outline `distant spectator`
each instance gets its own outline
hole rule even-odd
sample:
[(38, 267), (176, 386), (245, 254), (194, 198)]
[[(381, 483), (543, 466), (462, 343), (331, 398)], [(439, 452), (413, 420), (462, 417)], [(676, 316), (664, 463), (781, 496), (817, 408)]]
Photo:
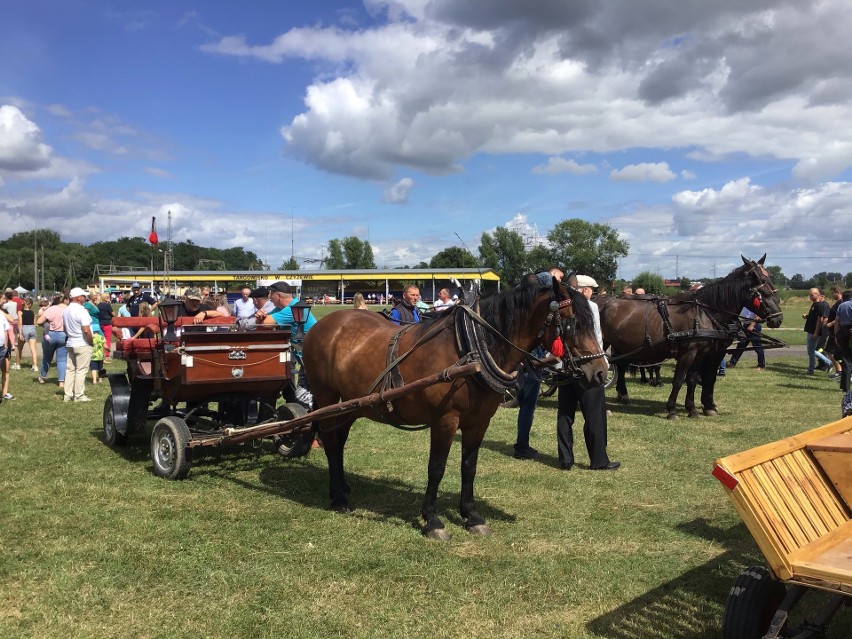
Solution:
[(102, 332), (97, 332), (93, 334), (92, 354), (90, 364), (90, 370), (93, 385), (99, 383), (100, 378), (103, 374), (104, 370), (103, 366), (105, 353), (105, 338)]
[(37, 334), (35, 322), (35, 313), (32, 309), (33, 301), (30, 297), (24, 300), (24, 308), (19, 314), (19, 335), (17, 353), (18, 362), (20, 363), (23, 349), (25, 345), (29, 346), (32, 362), (32, 371), (36, 372), (39, 370), (38, 365), (38, 358), (36, 338)]
[(433, 309), (437, 311), (444, 311), (450, 309), (455, 304), (450, 295), (449, 289), (444, 288), (439, 291), (437, 300), (433, 304)]
[[(810, 288), (809, 297), (812, 303), (808, 313), (801, 315), (805, 321), (804, 330), (807, 334), (806, 339), (807, 351), (809, 359), (807, 374), (814, 375), (815, 368), (826, 370), (830, 365), (830, 360), (822, 353), (817, 352), (819, 337), (822, 327), (826, 324), (830, 310), (828, 305), (825, 301), (821, 301), (822, 293), (818, 288)], [(820, 360), (820, 366), (816, 366), (816, 360)]]
[(362, 294), (360, 293), (356, 293), (353, 298), (353, 306), (354, 310), (368, 310), (366, 302)]
[(112, 322), (114, 314), (111, 302), (103, 295), (97, 306), (99, 313), (99, 323), (105, 339), (104, 354), (104, 361), (108, 362), (111, 356), (112, 334)]
[[(7, 288), (4, 294), (2, 306), (2, 311), (5, 315), (6, 321), (10, 324), (14, 337), (11, 347), (11, 351), (16, 351), (15, 346), (19, 332), (19, 308), (14, 299), (16, 293), (11, 289)], [(17, 361), (10, 365), (12, 370), (20, 370), (20, 355), (17, 355)]]
[(0, 389), (0, 402), (14, 399), (9, 390), (11, 352), (14, 347), (16, 337), (9, 321), (8, 321), (5, 313), (0, 313), (0, 376), (2, 376), (2, 386)]
[(66, 344), (67, 350), (66, 374), (68, 378), (65, 387), (64, 402), (88, 402), (92, 400), (85, 395), (85, 383), (91, 360), (92, 352), (92, 343), (91, 316), (83, 306), (87, 296), (85, 291), (79, 287), (71, 288), (69, 295), (70, 303), (62, 316), (67, 338)]
[(156, 308), (158, 302), (150, 293), (141, 291), (141, 286), (139, 282), (133, 282), (131, 286), (132, 290), (132, 294), (124, 302), (132, 317), (139, 317), (139, 305), (142, 301), (148, 303), (152, 311)]
[(761, 336), (762, 328), (759, 317), (750, 309), (743, 307), (740, 313), (740, 316), (747, 319), (743, 326), (745, 333), (745, 337), (739, 341), (727, 365), (729, 368), (735, 368), (740, 358), (745, 351), (750, 342), (753, 346), (757, 356), (757, 364), (756, 369), (762, 372), (765, 368), (765, 354), (762, 345)]
[(646, 293), (645, 289), (641, 287), (635, 289), (635, 295), (645, 295)]
[(829, 368), (829, 376), (833, 379), (841, 379), (843, 375), (843, 355), (834, 337), (837, 320), (837, 310), (842, 301), (842, 290), (840, 286), (836, 284), (831, 287), (830, 292), (834, 303), (830, 308), (825, 330), (827, 337), (823, 343), (823, 352), (831, 361), (834, 368), (834, 373)]
[(622, 295), (626, 296), (633, 295), (633, 290), (632, 285), (628, 284), (626, 285), (625, 285), (622, 291)]
[(252, 289), (249, 287), (243, 287), (241, 290), (241, 297), (234, 302), (234, 312), (238, 326), (244, 327), (249, 318), (253, 320), (258, 309), (253, 298), (251, 296)]
[(50, 365), (55, 357), (59, 388), (63, 388), (66, 374), (67, 357), (66, 336), (63, 319), (64, 313), (67, 308), (68, 298), (61, 294), (54, 297), (51, 305), (37, 317), (36, 324), (43, 326), (42, 349), (42, 360), (38, 382), (44, 385)]
[(221, 317), (227, 317), (231, 315), (231, 311), (227, 299), (227, 293), (223, 291), (216, 294), (215, 299), (216, 310), (219, 312)]

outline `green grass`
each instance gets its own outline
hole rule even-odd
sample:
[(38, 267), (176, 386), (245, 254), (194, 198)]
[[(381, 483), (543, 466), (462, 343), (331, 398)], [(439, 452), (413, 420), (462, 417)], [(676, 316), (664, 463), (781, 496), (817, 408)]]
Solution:
[[(610, 455), (624, 466), (613, 473), (556, 470), (554, 399), (541, 401), (530, 442), (544, 454), (540, 463), (512, 459), (516, 411), (501, 409), (495, 416), (480, 455), (476, 492), (480, 508), (495, 532), (488, 538), (473, 538), (462, 529), (457, 512), (460, 450), (454, 446), (439, 497), (439, 510), (454, 538), (448, 543), (427, 542), (420, 534), (418, 514), (426, 475), (428, 434), (406, 433), (363, 420), (354, 427), (346, 453), (355, 514), (343, 517), (327, 510), (326, 462), (321, 450), (293, 463), (251, 446), (210, 452), (196, 462), (187, 481), (167, 482), (153, 476), (144, 436), (129, 449), (111, 450), (100, 441), (101, 412), (108, 384), (88, 388), (91, 404), (63, 405), (55, 387), (35, 385), (29, 372), (13, 372), (11, 391), (18, 398), (0, 406), (0, 637), (497, 637), (718, 638), (726, 595), (741, 568), (763, 560), (720, 485), (709, 474), (716, 458), (832, 421), (839, 416), (840, 391), (824, 377), (804, 377), (805, 358), (772, 359), (765, 374), (738, 367), (716, 385), (721, 417), (667, 421), (662, 410), (669, 388), (653, 389), (630, 382), (633, 406), (613, 406), (609, 424)], [(829, 637), (848, 637), (852, 631), (852, 609), (835, 618)], [(580, 443), (578, 462), (587, 461)]]

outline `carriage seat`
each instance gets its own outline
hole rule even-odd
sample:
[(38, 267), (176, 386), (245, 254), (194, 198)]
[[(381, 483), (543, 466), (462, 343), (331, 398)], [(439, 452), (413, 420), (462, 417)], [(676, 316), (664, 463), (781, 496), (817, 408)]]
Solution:
[[(849, 494), (852, 463), (852, 416), (836, 422), (784, 439), (718, 460), (713, 473), (727, 488), (736, 508), (776, 575), (781, 579), (809, 585), (820, 583), (824, 588), (852, 592), (852, 505)], [(839, 464), (836, 472), (825, 455), (835, 455)]]

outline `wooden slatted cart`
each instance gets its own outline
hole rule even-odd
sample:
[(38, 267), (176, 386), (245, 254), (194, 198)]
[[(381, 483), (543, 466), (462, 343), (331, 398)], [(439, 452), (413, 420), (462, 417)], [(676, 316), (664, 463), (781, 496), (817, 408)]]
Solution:
[[(769, 571), (762, 567), (749, 568), (740, 575), (728, 598), (724, 626), (724, 639), (795, 637), (799, 639), (821, 637), (834, 614), (843, 606), (852, 605), (852, 416), (839, 421), (784, 439), (718, 460), (712, 473), (728, 490), (735, 507), (767, 560)], [(793, 627), (791, 611), (810, 588), (831, 593), (828, 602), (812, 621)]]

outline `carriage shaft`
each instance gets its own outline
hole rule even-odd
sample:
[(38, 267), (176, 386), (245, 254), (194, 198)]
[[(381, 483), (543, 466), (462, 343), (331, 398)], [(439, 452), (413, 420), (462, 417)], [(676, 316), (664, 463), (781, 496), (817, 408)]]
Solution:
[(431, 376), (407, 383), (402, 387), (349, 400), (315, 410), (301, 417), (290, 420), (268, 423), (246, 428), (227, 428), (220, 437), (206, 437), (188, 442), (189, 447), (223, 444), (235, 444), (270, 436), (310, 431), (312, 422), (351, 412), (378, 404), (392, 401), (407, 394), (436, 384), (449, 382), (478, 373), (481, 367), (478, 361), (460, 366), (452, 366)]

